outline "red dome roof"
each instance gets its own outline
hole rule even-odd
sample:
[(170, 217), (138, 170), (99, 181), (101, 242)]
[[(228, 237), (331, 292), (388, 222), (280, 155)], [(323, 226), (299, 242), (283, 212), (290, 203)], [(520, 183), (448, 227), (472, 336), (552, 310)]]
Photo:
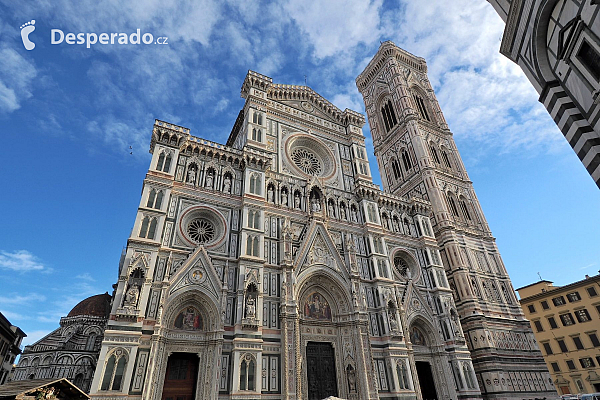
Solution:
[(103, 294), (100, 294), (89, 297), (80, 302), (69, 312), (68, 317), (81, 316), (85, 315), (90, 316), (95, 316), (107, 318), (110, 313), (110, 304), (111, 296), (107, 293)]

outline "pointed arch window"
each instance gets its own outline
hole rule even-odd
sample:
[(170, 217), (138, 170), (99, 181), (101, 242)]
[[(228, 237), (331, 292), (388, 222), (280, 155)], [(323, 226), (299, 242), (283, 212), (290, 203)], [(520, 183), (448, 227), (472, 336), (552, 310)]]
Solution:
[(463, 371), (467, 385), (468, 389), (475, 389), (475, 382), (473, 376), (469, 367), (468, 363), (464, 363), (463, 366)]
[(254, 173), (250, 175), (250, 184), (249, 191), (254, 194), (261, 195), (261, 179), (259, 175), (255, 173)]
[(157, 218), (151, 218), (147, 216), (145, 216), (142, 221), (139, 237), (141, 238), (154, 239), (156, 230), (157, 222)]
[(396, 366), (396, 370), (400, 387), (400, 389), (410, 389), (408, 372), (404, 360), (400, 360), (397, 364)]
[(127, 362), (126, 354), (124, 350), (118, 349), (108, 358), (101, 387), (101, 390), (111, 390), (120, 391), (122, 387), (123, 376)]
[(146, 206), (146, 207), (151, 208), (160, 209), (162, 205), (163, 195), (163, 191), (156, 191), (155, 189), (151, 189), (149, 193), (148, 200)]
[(401, 176), (401, 172), (398, 164), (396, 160), (392, 160), (392, 164), (391, 162), (393, 174), (395, 179), (399, 179)]
[(424, 119), (428, 121), (431, 121), (430, 116), (429, 116), (425, 102), (421, 96), (416, 94), (415, 93), (414, 98), (415, 102), (417, 106), (417, 108), (422, 119)]
[(161, 172), (164, 164), (165, 158), (165, 153), (163, 152), (161, 152), (158, 159), (156, 169)]
[(248, 223), (248, 227), (256, 229), (260, 229), (260, 211), (254, 210), (249, 210), (248, 213), (248, 217), (247, 219)]
[(433, 144), (430, 144), (430, 151), (434, 160), (437, 164), (440, 164), (440, 160), (439, 156), (437, 152), (437, 150)]
[(451, 195), (448, 195), (448, 203), (449, 203), (452, 214), (457, 217), (459, 216), (458, 209), (456, 205), (456, 203), (454, 199)]
[(464, 199), (460, 199), (460, 207), (463, 213), (465, 218), (470, 221), (472, 221), (472, 219), (468, 209), (468, 207), (465, 200)]
[(407, 151), (403, 149), (402, 148), (401, 154), (402, 152), (401, 156), (405, 170), (408, 171), (412, 168), (412, 164), (409, 156)]
[(396, 124), (397, 126), (397, 121), (394, 110), (392, 104), (390, 100), (388, 100), (381, 108), (381, 112), (384, 123), (386, 130), (386, 132), (389, 132)]
[(449, 157), (446, 150), (442, 149), (441, 151), (442, 157), (442, 159), (446, 167), (447, 167), (450, 169), (452, 169), (452, 166), (450, 162)]
[(241, 362), (240, 371), (240, 390), (244, 390), (255, 391), (255, 376), (256, 364), (251, 356), (247, 355)]

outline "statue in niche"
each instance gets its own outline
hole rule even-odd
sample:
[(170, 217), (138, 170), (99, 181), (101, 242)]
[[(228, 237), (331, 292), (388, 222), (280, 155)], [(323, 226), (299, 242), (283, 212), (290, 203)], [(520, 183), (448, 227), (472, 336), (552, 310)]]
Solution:
[(288, 204), (287, 192), (283, 191), (281, 193), (281, 203), (283, 206), (287, 206)]
[(224, 181), (223, 188), (223, 192), (228, 193), (230, 193), (231, 189), (231, 179), (229, 175), (226, 175)]
[(356, 209), (354, 208), (351, 209), (352, 222), (358, 222), (358, 218)]
[(252, 319), (255, 318), (256, 314), (256, 310), (255, 301), (253, 297), (249, 296), (247, 297), (246, 306), (246, 318)]
[(297, 191), (294, 197), (294, 208), (296, 209), (300, 209), (301, 199), (300, 200), (300, 195)]
[(341, 206), (343, 207), (340, 207), (340, 219), (345, 220), (347, 219), (347, 216), (345, 207)]
[(269, 186), (267, 192), (267, 201), (270, 203), (274, 203), (274, 191), (272, 186)]
[(346, 368), (349, 390), (350, 393), (355, 393), (356, 391), (356, 372), (354, 368), (350, 365), (349, 364), (347, 368)]
[(196, 170), (193, 166), (188, 169), (188, 183), (193, 184), (195, 184), (196, 176)]
[(133, 285), (128, 288), (128, 289), (125, 295), (124, 304), (123, 302), (124, 307), (136, 308), (137, 304), (137, 303), (139, 295), (139, 288), (137, 285)]
[(388, 309), (388, 314), (390, 326), (390, 330), (393, 332), (397, 332), (399, 331), (399, 327), (395, 311), (392, 307)]
[(329, 216), (334, 218), (335, 216), (335, 212), (333, 203), (329, 203), (329, 207), (328, 212), (329, 212)]
[(213, 186), (214, 175), (212, 170), (213, 169), (209, 170), (206, 179), (206, 187), (208, 188), (212, 188)]
[(321, 206), (319, 200), (315, 197), (311, 199), (311, 208), (313, 212), (320, 212), (321, 210)]

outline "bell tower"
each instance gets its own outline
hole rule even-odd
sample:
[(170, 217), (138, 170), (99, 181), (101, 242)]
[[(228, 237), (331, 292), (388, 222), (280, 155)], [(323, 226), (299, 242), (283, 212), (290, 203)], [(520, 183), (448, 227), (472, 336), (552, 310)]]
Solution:
[(382, 43), (376, 55), (355, 81), (363, 97), (370, 127), (384, 191), (400, 196), (421, 198), (433, 204), (431, 219), (449, 283), (453, 291), (460, 319), (476, 372), (482, 394), (486, 399), (505, 398), (532, 399), (542, 397), (555, 397), (556, 393), (546, 366), (528, 322), (524, 317), (498, 250), (454, 141), (427, 76), (427, 66), (424, 59), (413, 55), (387, 41)]

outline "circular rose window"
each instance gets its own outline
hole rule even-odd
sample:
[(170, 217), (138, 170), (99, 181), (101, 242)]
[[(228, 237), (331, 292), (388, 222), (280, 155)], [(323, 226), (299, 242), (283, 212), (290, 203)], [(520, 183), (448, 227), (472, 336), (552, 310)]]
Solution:
[(325, 178), (329, 178), (334, 175), (335, 169), (334, 154), (327, 146), (320, 141), (312, 137), (300, 134), (290, 136), (287, 142), (286, 149), (288, 159), (295, 168), (297, 170), (304, 175)]
[(306, 173), (306, 174), (318, 176), (321, 172), (323, 168), (321, 162), (314, 153), (307, 149), (303, 148), (297, 148), (293, 150), (291, 157), (296, 166)]
[(215, 209), (204, 206), (193, 206), (184, 211), (179, 222), (179, 230), (180, 236), (184, 238), (189, 244), (194, 245), (214, 246), (220, 243), (224, 240), (226, 232), (226, 222), (224, 217)]
[(190, 238), (194, 240), (196, 243), (201, 244), (209, 242), (214, 239), (215, 235), (215, 228), (213, 223), (207, 219), (203, 218), (196, 218), (189, 223), (187, 227), (187, 232)]

